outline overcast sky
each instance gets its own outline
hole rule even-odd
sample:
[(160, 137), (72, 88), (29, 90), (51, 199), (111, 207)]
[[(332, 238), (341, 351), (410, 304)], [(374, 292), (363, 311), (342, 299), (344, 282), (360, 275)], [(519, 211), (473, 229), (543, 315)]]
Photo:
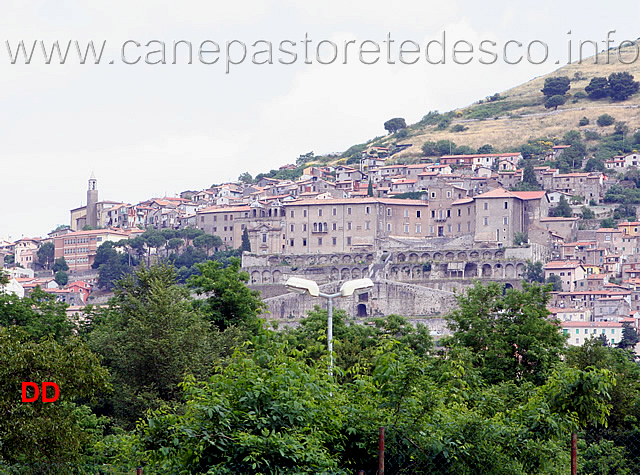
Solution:
[[(94, 170), (101, 198), (132, 203), (156, 196), (172, 196), (186, 189), (201, 189), (236, 178), (244, 170), (254, 175), (293, 161), (302, 153), (335, 153), (384, 133), (383, 122), (398, 115), (412, 124), (431, 110), (447, 111), (545, 74), (566, 63), (568, 40), (598, 40), (602, 46), (608, 30), (616, 30), (612, 45), (640, 36), (634, 25), (640, 13), (639, 2), (617, 1), (614, 8), (603, 8), (602, 2), (514, 1), (477, 2), (473, 1), (337, 1), (249, 0), (230, 2), (187, 0), (170, 2), (165, 0), (57, 1), (4, 0), (0, 20), (0, 152), (2, 157), (0, 199), (0, 237), (43, 236), (58, 224), (69, 224), (69, 209), (85, 204), (87, 180)], [(68, 41), (106, 43), (101, 64), (80, 64), (73, 43), (65, 65), (45, 63), (39, 43), (28, 66), (20, 59), (12, 65), (6, 40), (14, 56), (18, 41), (24, 41), (30, 51), (34, 40), (59, 41), (65, 49)], [(525, 53), (527, 45), (536, 39), (548, 45), (549, 59), (542, 64), (505, 64), (501, 47), (511, 39), (524, 45), (509, 44), (510, 61)], [(422, 53), (428, 40), (441, 40), (445, 31), (445, 64), (429, 64)], [(243, 64), (226, 66), (226, 41), (240, 40), (247, 45), (247, 57)], [(399, 42), (414, 40), (423, 50), (415, 65), (401, 64), (398, 59)], [(316, 60), (316, 46), (322, 39), (336, 43), (339, 53), (334, 64), (320, 65)], [(377, 63), (368, 66), (360, 62), (357, 49), (364, 40), (376, 41), (382, 49)], [(273, 64), (252, 65), (253, 43), (262, 40), (273, 43)], [(456, 40), (469, 41), (475, 53), (458, 56), (463, 60), (473, 57), (468, 65), (454, 65), (451, 52)], [(193, 44), (193, 64), (187, 64), (186, 52), (173, 63), (173, 41), (187, 40)], [(159, 48), (151, 39), (166, 43), (166, 64), (145, 64), (146, 53)], [(206, 39), (217, 43), (222, 51), (203, 56), (210, 65), (200, 63), (197, 50)], [(494, 41), (498, 60), (488, 66), (490, 55), (481, 56), (477, 49), (482, 40)], [(320, 59), (328, 63), (333, 53), (330, 42), (320, 47)], [(236, 42), (230, 49), (233, 61), (239, 62), (242, 46)], [(387, 34), (394, 40), (390, 65), (386, 59)], [(306, 33), (311, 64), (305, 64), (302, 43)], [(281, 41), (297, 42), (285, 45), (299, 57), (278, 52)], [(531, 50), (536, 62), (542, 55), (541, 45), (534, 42)], [(440, 46), (432, 43), (432, 63), (441, 58)], [(345, 41), (354, 41), (345, 61), (342, 53)], [(126, 61), (138, 64), (124, 64), (120, 54), (125, 43)], [(160, 53), (149, 55), (149, 62), (158, 62)], [(266, 61), (266, 54), (256, 56), (256, 61)]]

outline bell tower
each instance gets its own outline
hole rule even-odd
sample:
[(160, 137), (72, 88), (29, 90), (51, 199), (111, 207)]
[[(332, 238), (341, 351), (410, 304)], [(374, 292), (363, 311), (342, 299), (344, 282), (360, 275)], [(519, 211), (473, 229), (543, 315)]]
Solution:
[(97, 180), (93, 172), (88, 182), (87, 198), (86, 213), (86, 224), (96, 230), (98, 226), (97, 219), (97, 207), (98, 199)]

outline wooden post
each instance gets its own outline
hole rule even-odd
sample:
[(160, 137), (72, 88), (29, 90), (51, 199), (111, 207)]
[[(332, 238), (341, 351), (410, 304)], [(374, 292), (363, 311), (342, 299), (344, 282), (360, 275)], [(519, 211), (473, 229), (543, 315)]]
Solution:
[(577, 434), (572, 432), (571, 437), (571, 475), (577, 475)]
[(384, 475), (384, 449), (385, 435), (385, 431), (384, 427), (379, 427), (379, 451), (378, 456), (379, 458), (378, 475)]

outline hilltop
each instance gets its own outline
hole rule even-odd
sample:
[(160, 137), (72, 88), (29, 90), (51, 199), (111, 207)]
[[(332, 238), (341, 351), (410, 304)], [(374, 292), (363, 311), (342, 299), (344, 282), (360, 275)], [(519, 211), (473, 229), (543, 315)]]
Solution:
[[(596, 120), (601, 114), (609, 114), (619, 122), (625, 122), (631, 134), (640, 127), (640, 94), (636, 94), (624, 101), (614, 101), (609, 98), (594, 100), (587, 97), (585, 89), (593, 77), (607, 77), (613, 73), (628, 72), (640, 81), (640, 63), (635, 46), (629, 46), (618, 55), (618, 50), (611, 50), (608, 64), (605, 52), (565, 66), (547, 75), (537, 77), (525, 83), (475, 102), (468, 106), (444, 113), (430, 112), (420, 122), (408, 126), (406, 135), (400, 136), (393, 134), (374, 139), (353, 149), (361, 149), (365, 146), (387, 146), (397, 143), (410, 143), (414, 146), (396, 154), (394, 158), (408, 160), (422, 155), (421, 146), (428, 141), (452, 140), (458, 146), (464, 145), (476, 149), (486, 144), (492, 145), (495, 150), (502, 151), (512, 150), (532, 140), (547, 138), (558, 143), (565, 133), (571, 130), (578, 130), (583, 133), (589, 131), (604, 136), (613, 133), (613, 127), (598, 127)], [(571, 79), (567, 102), (556, 110), (544, 108), (545, 98), (541, 92), (546, 78), (565, 76)], [(577, 125), (584, 116), (590, 121), (585, 127)], [(343, 156), (350, 155), (348, 150)]]

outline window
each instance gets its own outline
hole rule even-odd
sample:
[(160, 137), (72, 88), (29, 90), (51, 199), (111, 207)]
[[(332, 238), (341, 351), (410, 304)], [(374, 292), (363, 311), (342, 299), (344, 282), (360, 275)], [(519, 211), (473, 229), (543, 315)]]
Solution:
[(449, 209), (448, 208), (446, 214), (448, 219), (449, 218), (451, 217), (451, 210)]
[(333, 237), (332, 240), (332, 244), (334, 247), (337, 243), (337, 241), (336, 237)]
[(353, 208), (349, 207), (347, 209), (347, 214), (350, 215), (352, 214), (352, 209)]
[(432, 234), (434, 233), (434, 227), (432, 226), (431, 225), (429, 229), (431, 230), (429, 231), (431, 235)]
[(303, 231), (306, 232), (307, 230), (307, 224), (303, 224)]
[(387, 216), (392, 216), (392, 210), (391, 208), (387, 208)]
[(460, 217), (461, 215), (461, 209), (458, 209), (457, 212), (457, 216)]
[(483, 221), (484, 226), (487, 226), (488, 224), (488, 219), (489, 218), (485, 217), (484, 216)]
[(333, 222), (335, 223), (332, 223), (332, 230), (335, 231), (337, 230), (337, 223)]
[(452, 226), (450, 223), (448, 226), (448, 232), (451, 233), (452, 231)]
[(229, 229), (229, 231), (233, 231), (233, 226), (230, 226)]
[(321, 217), (323, 216), (323, 211), (322, 209), (318, 209), (318, 216)]
[(227, 221), (228, 219), (228, 215), (225, 214), (224, 216), (224, 220)]
[(416, 216), (417, 218), (421, 218), (421, 211), (419, 210), (416, 211)]
[(457, 225), (457, 232), (461, 232), (461, 225), (459, 222)]
[(435, 218), (435, 210), (432, 210), (431, 213), (431, 217), (434, 218)]
[(293, 247), (294, 245), (294, 239), (290, 239), (290, 246)]
[(347, 237), (347, 245), (351, 245), (351, 237)]
[(291, 210), (290, 213), (290, 217), (293, 218), (295, 217), (295, 213), (294, 210)]
[(508, 217), (503, 217), (503, 223), (504, 225), (508, 225)]
[(410, 210), (406, 209), (404, 211), (404, 217), (407, 218), (409, 217), (409, 211)]
[(306, 238), (303, 238), (303, 246), (307, 246), (307, 242)]
[(416, 234), (420, 234), (421, 232), (421, 226), (420, 224), (416, 224)]
[(293, 224), (291, 224), (290, 227), (290, 231), (293, 232), (294, 232), (295, 225)]
[(307, 209), (303, 210), (303, 217), (307, 217), (307, 210), (305, 210)]
[(486, 202), (483, 203), (483, 208), (484, 210), (488, 210), (488, 203)]
[(204, 216), (201, 216), (200, 219), (201, 223), (204, 222)]
[(351, 230), (352, 228), (352, 224), (351, 222), (347, 222), (347, 230)]
[(265, 243), (267, 242), (267, 234), (263, 233), (262, 236), (262, 242)]
[(217, 215), (215, 215), (214, 214), (213, 219), (214, 222), (217, 221)]
[(365, 224), (365, 228), (366, 230), (370, 230), (371, 229), (370, 225), (371, 223), (370, 221), (366, 221)]
[(369, 215), (371, 210), (370, 206), (366, 206), (365, 209), (365, 214)]
[(320, 236), (318, 239), (318, 246), (322, 246), (322, 239)]
[(404, 233), (408, 234), (409, 232), (409, 225), (404, 225)]
[(508, 209), (508, 203), (506, 200), (504, 203), (504, 209)]
[(230, 215), (229, 218), (229, 220), (233, 220), (233, 215)]
[(391, 223), (387, 223), (387, 230), (389, 233), (392, 229), (392, 227)]

